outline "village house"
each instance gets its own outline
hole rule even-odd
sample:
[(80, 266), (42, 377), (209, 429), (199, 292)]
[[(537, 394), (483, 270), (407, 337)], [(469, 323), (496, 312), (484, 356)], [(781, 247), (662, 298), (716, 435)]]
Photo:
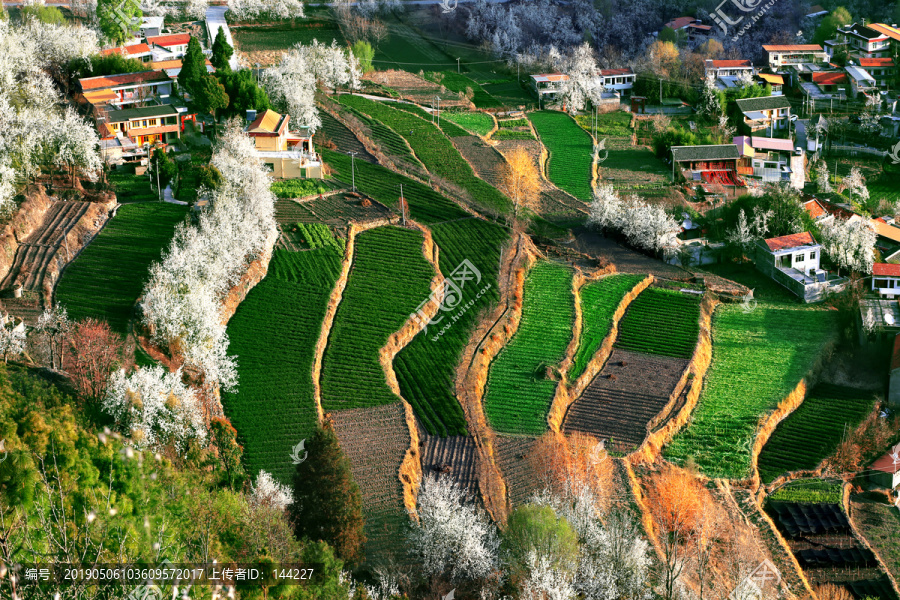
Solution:
[(845, 43), (848, 56), (855, 58), (878, 58), (890, 55), (890, 37), (882, 32), (861, 24), (855, 23), (838, 29), (836, 35), (837, 39)]
[(708, 77), (711, 73), (715, 78), (724, 77), (737, 77), (743, 74), (751, 76), (755, 74), (755, 69), (749, 60), (713, 60), (709, 59), (705, 61), (705, 73)]
[[(157, 61), (151, 62), (151, 67), (155, 70), (164, 70), (171, 79), (176, 79), (182, 69), (183, 64), (181, 59), (172, 59), (174, 60)], [(211, 73), (215, 72), (215, 68), (208, 58), (205, 61), (207, 73)]]
[(149, 37), (154, 37), (162, 35), (164, 24), (164, 16), (143, 16), (139, 28), (140, 35), (145, 39)]
[(556, 100), (558, 94), (561, 90), (561, 83), (568, 80), (568, 76), (560, 73), (548, 73), (546, 74), (538, 74), (530, 75), (530, 83), (532, 90), (537, 96), (539, 100), (539, 104), (542, 105), (547, 102), (552, 102)]
[(842, 99), (845, 95), (845, 89), (848, 84), (848, 78), (846, 72), (830, 71), (818, 72), (812, 74), (811, 80), (822, 93), (828, 95), (839, 95)]
[(183, 125), (179, 111), (173, 105), (159, 105), (120, 110), (112, 110), (107, 113), (105, 123), (113, 135), (128, 137), (135, 141), (138, 145), (163, 143), (167, 144), (179, 140)]
[(900, 295), (900, 264), (879, 263), (875, 263), (873, 266), (871, 290), (884, 298), (893, 300)]
[(622, 93), (633, 88), (634, 81), (636, 76), (632, 68), (619, 68), (617, 69), (601, 69), (600, 74), (602, 87), (608, 91)]
[(739, 167), (750, 167), (750, 169), (739, 169), (739, 173), (746, 174), (763, 183), (778, 182), (787, 183), (797, 189), (802, 189), (805, 183), (805, 176), (802, 153), (796, 154), (792, 139), (783, 139), (753, 136), (739, 136), (734, 138), (734, 143), (739, 150), (742, 157)]
[(805, 302), (815, 302), (823, 299), (827, 292), (842, 288), (847, 280), (839, 278), (830, 278), (827, 272), (820, 268), (821, 253), (822, 248), (808, 231), (758, 241), (757, 250), (754, 262), (759, 270), (801, 298)]
[(849, 89), (851, 97), (855, 97), (860, 94), (870, 94), (877, 93), (878, 89), (878, 85), (875, 79), (863, 68), (853, 65), (849, 65), (844, 68), (848, 76), (849, 84)]
[(780, 130), (788, 130), (791, 114), (791, 103), (785, 96), (768, 96), (764, 97), (740, 99), (736, 100), (736, 104), (743, 114), (743, 126), (751, 133), (768, 130), (770, 135)]
[(311, 136), (307, 128), (295, 133), (289, 129), (290, 116), (280, 114), (271, 110), (267, 110), (257, 115), (252, 111), (248, 111), (248, 120), (253, 120), (244, 130), (254, 143), (257, 154), (272, 171), (275, 179), (312, 178), (322, 178), (322, 162), (314, 150)]
[(95, 107), (106, 103), (118, 108), (128, 108), (145, 104), (152, 101), (165, 102), (171, 96), (173, 89), (172, 81), (165, 71), (152, 70), (139, 72), (78, 79), (81, 90), (81, 97)]
[(782, 75), (770, 73), (757, 73), (755, 76), (755, 82), (763, 86), (767, 85), (771, 86), (771, 95), (782, 95), (783, 91), (784, 79)]
[(190, 34), (184, 33), (176, 34), (146, 37), (146, 42), (153, 52), (153, 60), (157, 61), (181, 59), (185, 55), (190, 39)]
[(882, 23), (873, 23), (868, 25), (869, 28), (885, 35), (890, 39), (890, 50), (886, 56), (894, 56), (900, 49), (900, 29), (898, 29), (896, 24), (889, 25)]
[(814, 197), (802, 202), (802, 207), (813, 220), (817, 223), (819, 227), (832, 223), (835, 219), (834, 215), (829, 212), (824, 205), (823, 202)]
[(860, 58), (858, 61), (859, 67), (865, 70), (875, 81), (878, 88), (884, 90), (888, 88), (895, 72), (896, 67), (893, 58), (889, 57), (883, 57), (881, 58)]
[(106, 56), (114, 54), (118, 54), (128, 59), (132, 59), (139, 60), (146, 63), (152, 61), (152, 53), (150, 47), (144, 43), (131, 44), (133, 45), (115, 47), (106, 49), (100, 52), (100, 56)]
[(738, 161), (740, 157), (737, 147), (733, 144), (715, 145), (677, 146), (671, 147), (673, 166), (673, 181), (678, 173), (687, 181), (716, 184), (726, 186), (743, 186), (744, 182), (738, 174)]
[(805, 44), (801, 45), (763, 45), (764, 51), (768, 53), (768, 64), (774, 71), (784, 66), (797, 65), (808, 63), (818, 64), (826, 62), (827, 58), (826, 54), (821, 45), (813, 44)]

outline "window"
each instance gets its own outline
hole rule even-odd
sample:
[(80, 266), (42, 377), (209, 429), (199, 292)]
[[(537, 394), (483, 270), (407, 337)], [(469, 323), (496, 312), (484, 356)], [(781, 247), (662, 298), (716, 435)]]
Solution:
[(795, 255), (795, 262), (804, 262), (805, 260), (805, 253), (799, 253)]
[(875, 278), (874, 283), (875, 288), (889, 288), (889, 281), (885, 279), (876, 279)]
[(814, 252), (810, 252), (809, 256), (809, 260), (813, 261), (816, 257), (816, 253)]

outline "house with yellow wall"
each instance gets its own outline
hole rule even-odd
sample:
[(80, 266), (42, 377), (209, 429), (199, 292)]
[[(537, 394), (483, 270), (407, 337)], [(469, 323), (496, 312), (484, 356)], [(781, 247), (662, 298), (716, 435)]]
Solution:
[(291, 131), (289, 127), (290, 116), (280, 114), (272, 110), (267, 110), (255, 117), (245, 130), (248, 136), (253, 140), (257, 154), (270, 169), (276, 179), (312, 178), (322, 178), (322, 165), (321, 160), (314, 150), (311, 135), (308, 130)]

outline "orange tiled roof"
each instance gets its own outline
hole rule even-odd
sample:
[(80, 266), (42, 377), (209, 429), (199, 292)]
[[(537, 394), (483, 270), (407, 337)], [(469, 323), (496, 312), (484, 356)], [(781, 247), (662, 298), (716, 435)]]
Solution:
[(124, 54), (133, 55), (149, 53), (151, 51), (149, 47), (145, 42), (121, 47), (117, 47), (101, 50), (100, 54), (104, 56), (115, 54), (126, 55)]
[(684, 16), (672, 20), (665, 24), (665, 26), (676, 30), (684, 27), (696, 21), (696, 17)]
[(900, 29), (895, 27), (880, 23), (874, 23), (867, 26), (868, 27), (891, 38), (895, 40), (900, 41)]
[(759, 77), (768, 83), (775, 85), (784, 85), (784, 80), (782, 75), (773, 74), (765, 73), (761, 73), (757, 75)]
[(862, 67), (889, 67), (894, 66), (893, 58), (888, 57), (882, 58), (859, 58), (859, 65)]
[(800, 233), (787, 235), (774, 238), (765, 239), (765, 242), (771, 251), (776, 251), (817, 244), (812, 235), (808, 232), (802, 232)]
[(900, 277), (900, 264), (882, 263), (875, 263), (873, 266), (873, 276), (883, 276)]
[(743, 59), (739, 60), (713, 60), (709, 61), (712, 67), (717, 68), (749, 67), (752, 67), (750, 60)]
[(148, 44), (154, 44), (163, 47), (182, 45), (188, 44), (191, 36), (185, 32), (181, 34), (175, 34), (156, 36), (151, 36), (146, 38)]
[(819, 72), (812, 74), (812, 82), (818, 85), (833, 85), (847, 82), (847, 74), (840, 72)]
[(169, 80), (168, 75), (163, 71), (142, 71), (142, 72), (92, 77), (79, 80), (83, 91), (104, 89), (131, 84), (156, 81)]
[(824, 216), (828, 214), (825, 208), (820, 204), (818, 200), (813, 199), (803, 203), (804, 208), (813, 219), (817, 219)]
[(763, 45), (763, 49), (767, 52), (792, 52), (823, 51), (822, 45), (812, 44), (804, 44), (802, 45)]

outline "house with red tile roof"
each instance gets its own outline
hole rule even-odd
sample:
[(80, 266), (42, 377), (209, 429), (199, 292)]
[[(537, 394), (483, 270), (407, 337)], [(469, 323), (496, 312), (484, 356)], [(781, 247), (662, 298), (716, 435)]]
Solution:
[(818, 72), (812, 73), (811, 80), (825, 94), (837, 92), (846, 87), (849, 81), (846, 72), (831, 71), (827, 72)]
[(893, 58), (889, 57), (883, 57), (879, 58), (861, 58), (858, 60), (859, 66), (875, 79), (879, 88), (884, 89), (888, 88), (896, 70), (896, 66)]
[(147, 37), (146, 41), (149, 46), (161, 48), (175, 56), (172, 58), (181, 58), (186, 52), (191, 35), (183, 32), (179, 34), (173, 34)]
[(81, 98), (95, 106), (103, 104), (109, 104), (119, 108), (126, 108), (145, 103), (152, 100), (166, 100), (173, 93), (173, 84), (171, 79), (165, 71), (159, 70), (137, 72), (78, 79), (81, 90)]
[(136, 59), (142, 62), (150, 62), (152, 59), (152, 53), (150, 47), (144, 43), (138, 43), (129, 45), (110, 48), (101, 51), (100, 54), (103, 56), (118, 54), (130, 59)]
[(768, 62), (770, 67), (774, 70), (784, 66), (793, 65), (798, 65), (808, 63), (818, 64), (826, 62), (827, 56), (821, 45), (815, 44), (801, 44), (797, 45), (763, 45), (763, 50), (768, 53)]
[(758, 269), (802, 299), (806, 302), (815, 302), (823, 299), (828, 292), (840, 289), (846, 284), (846, 280), (832, 277), (820, 267), (822, 247), (809, 232), (802, 232), (758, 241), (756, 247), (757, 251), (754, 261)]
[(900, 295), (900, 264), (880, 263), (873, 264), (872, 282), (871, 289), (883, 298), (893, 299)]
[[(877, 485), (884, 488), (895, 489), (900, 485), (900, 444), (897, 444), (889, 451), (875, 461), (870, 467), (873, 473), (870, 479)], [(896, 368), (892, 360), (891, 391), (894, 389), (894, 378), (893, 373)], [(895, 342), (895, 348), (894, 357), (897, 358), (897, 345)], [(891, 401), (892, 405), (897, 403)]]

